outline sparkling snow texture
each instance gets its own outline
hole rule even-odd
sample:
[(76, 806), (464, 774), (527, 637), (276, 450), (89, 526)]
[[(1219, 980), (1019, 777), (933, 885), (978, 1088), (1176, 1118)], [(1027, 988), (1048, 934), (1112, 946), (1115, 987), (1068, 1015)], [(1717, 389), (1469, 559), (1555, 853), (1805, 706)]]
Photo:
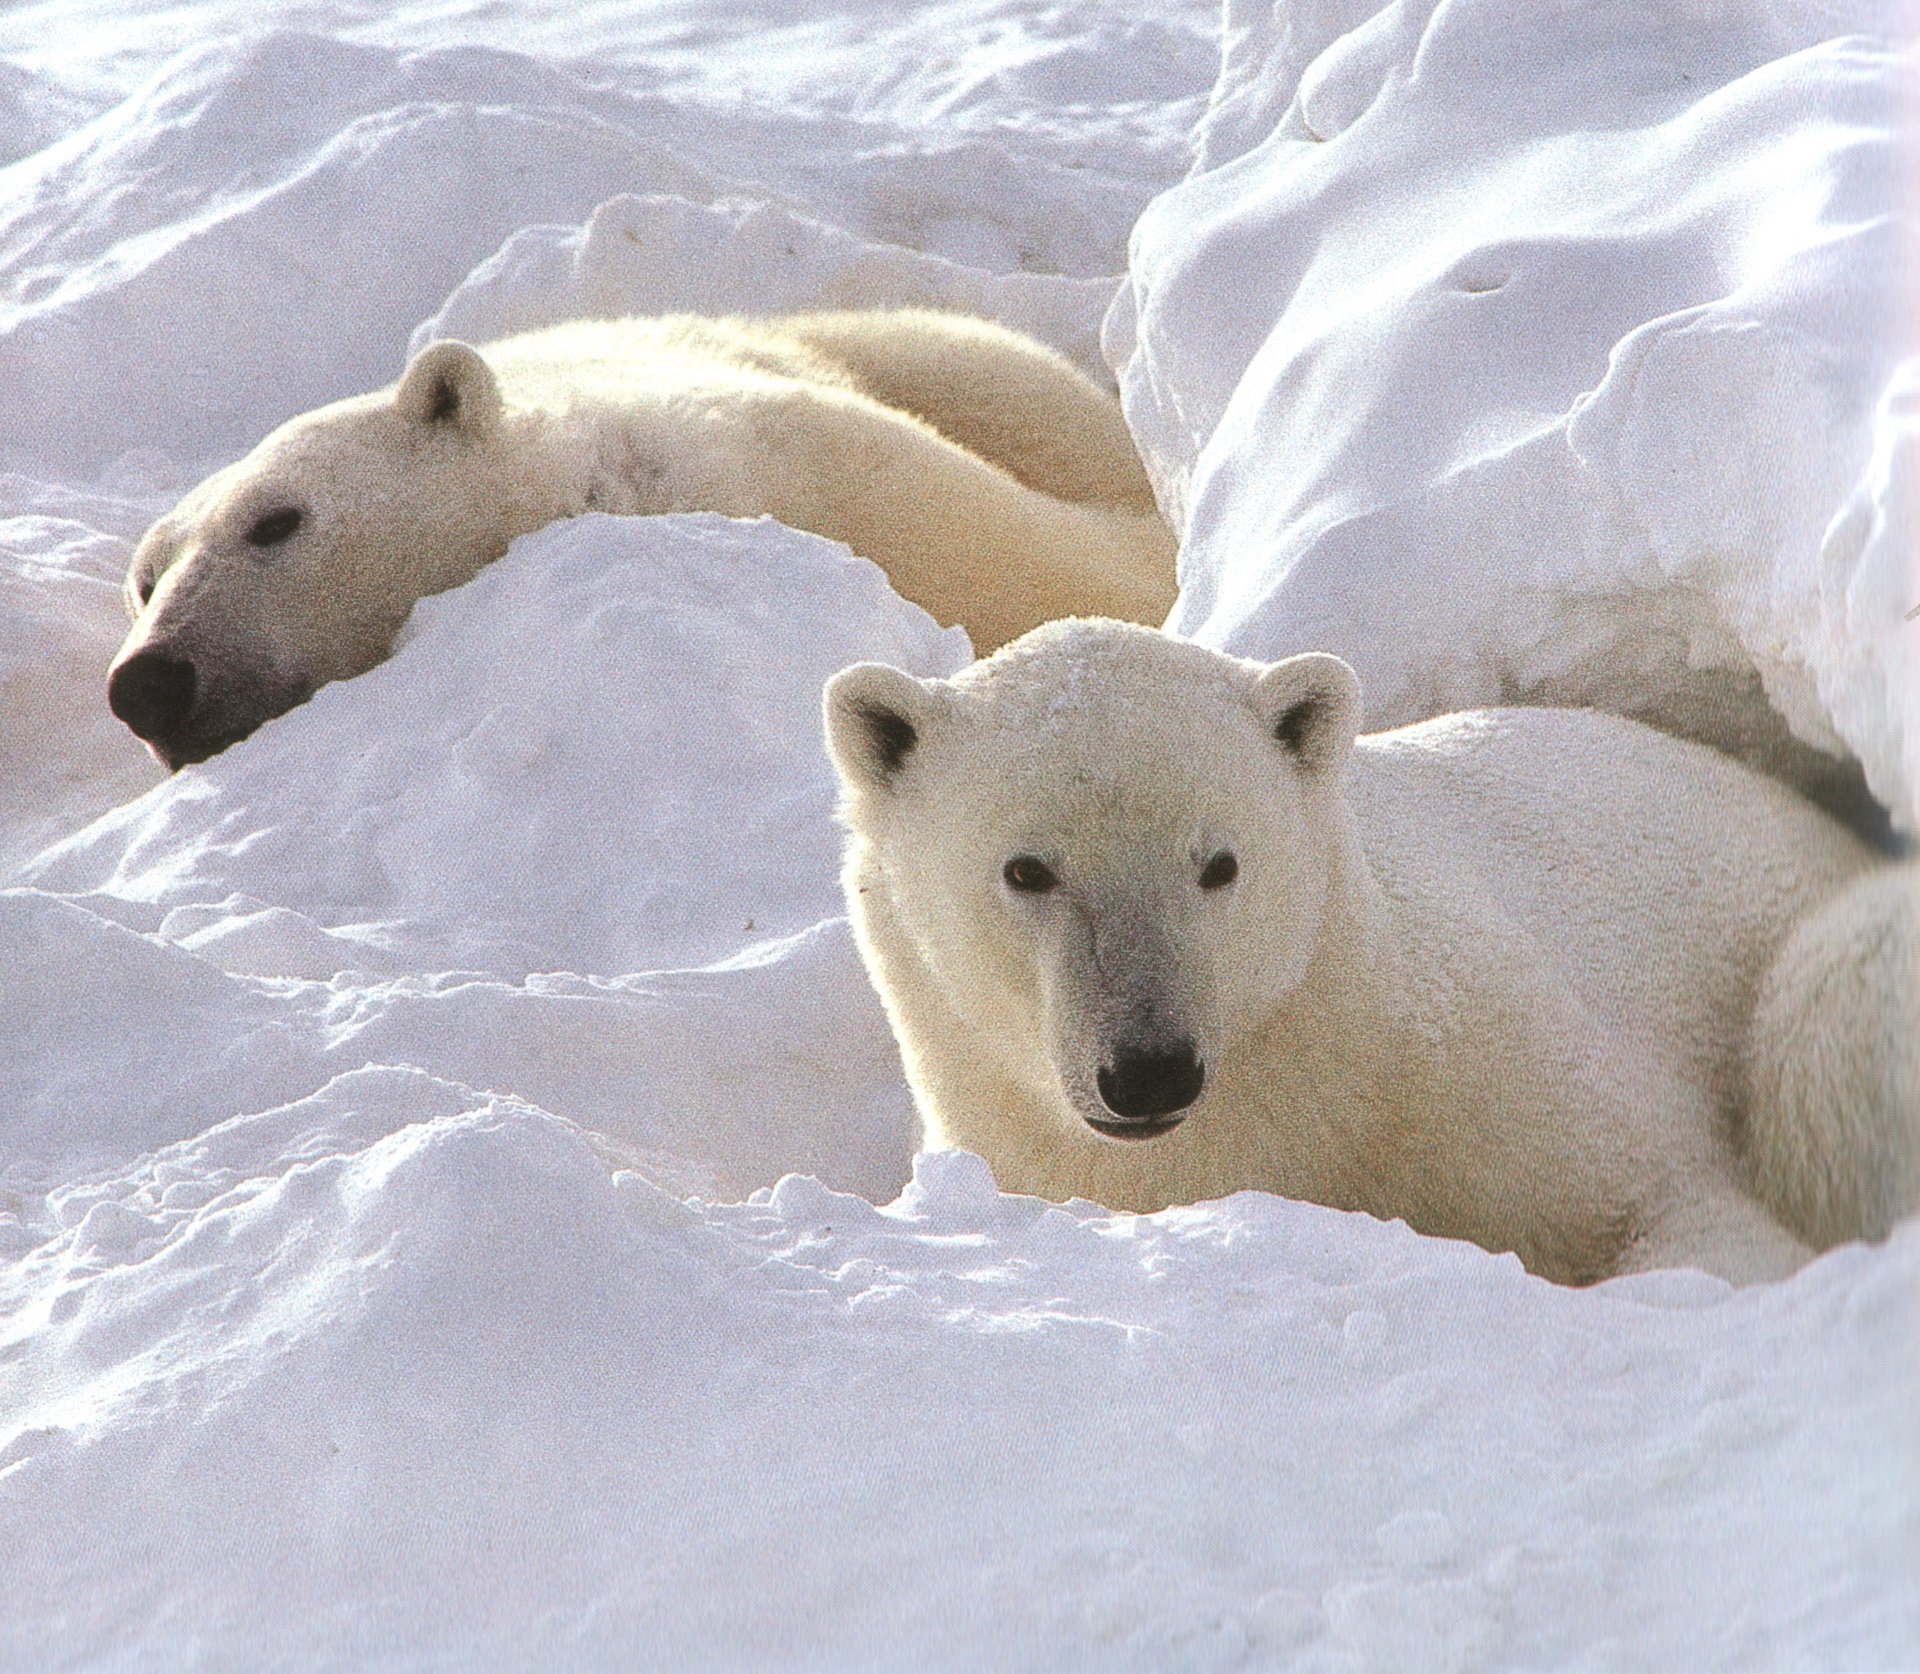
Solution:
[(395, 658), (167, 781), (105, 709), (124, 558), (150, 516), (287, 415), (395, 377), (412, 342), (617, 312), (927, 301), (998, 315), (1099, 369), (1104, 339), (1167, 508), (1190, 530), (1175, 627), (1247, 655), (1330, 645), (1362, 665), (1377, 722), (1505, 696), (1608, 702), (1761, 689), (1801, 740), (1855, 753), (1898, 824), (1916, 824), (1914, 552), (1920, 361), (1896, 285), (1915, 266), (1893, 6), (1399, 4), (1174, 0), (400, 4), (24, 0), (0, 13), (0, 1405), (0, 1665), (9, 1668), (1870, 1668), (1920, 1664), (1920, 1223), (1750, 1292), (1676, 1272), (1567, 1292), (1475, 1248), (1256, 1193), (1143, 1218), (1001, 1196), (976, 1158), (920, 1156), (893, 1047), (840, 915), (819, 683), (863, 657), (950, 673), (969, 652), (842, 549), (762, 520), (585, 518), (530, 536), (472, 585), (419, 606)]

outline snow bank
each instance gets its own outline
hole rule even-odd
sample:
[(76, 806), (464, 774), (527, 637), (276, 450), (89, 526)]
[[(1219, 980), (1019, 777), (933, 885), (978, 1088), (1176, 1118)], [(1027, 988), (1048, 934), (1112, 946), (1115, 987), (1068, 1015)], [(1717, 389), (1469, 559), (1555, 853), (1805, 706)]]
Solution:
[(819, 689), (835, 669), (871, 657), (939, 676), (967, 662), (966, 639), (893, 596), (878, 568), (815, 536), (709, 516), (637, 519), (589, 515), (527, 537), (469, 586), (421, 603), (397, 655), (46, 850), (0, 898), (0, 929), (12, 968), (39, 967), (45, 984), (0, 994), (0, 1031), (16, 1044), (0, 1071), (9, 1145), (49, 1181), (133, 1144), (177, 1141), (236, 1112), (299, 1097), (346, 1065), (397, 1060), (538, 1098), (637, 1147), (689, 1160), (695, 1180), (741, 1192), (797, 1167), (887, 1198), (904, 1182), (912, 1128), (889, 1035), (840, 915), (832, 774), (820, 740)]
[[(1903, 1666), (1920, 1654), (1920, 1228), (1747, 1293), (1683, 1272), (1560, 1291), (1477, 1249), (1257, 1193), (1146, 1218), (1000, 1196), (972, 1158), (919, 1157), (893, 1047), (841, 918), (817, 687), (831, 668), (870, 655), (939, 674), (966, 652), (838, 547), (764, 523), (587, 518), (528, 537), (470, 587), (422, 604), (396, 657), (165, 782), (102, 701), (129, 543), (177, 492), (295, 410), (391, 379), (413, 340), (628, 309), (942, 301), (1000, 315), (1089, 362), (1131, 224), (1158, 190), (1113, 332), (1163, 492), (1194, 519), (1180, 622), (1239, 650), (1310, 627), (1307, 578), (1350, 616), (1378, 704), (1527, 680), (1665, 677), (1686, 640), (1713, 669), (1759, 661), (1747, 637), (1783, 623), (1774, 690), (1864, 753), (1913, 687), (1871, 616), (1912, 513), (1913, 370), (1854, 328), (1887, 294), (1869, 176), (1885, 137), (1885, 53), (1752, 6), (1678, 14), (1656, 50), (1611, 10), (1522, 18), (1483, 7), (1229, 6), (1218, 88), (1213, 4), (951, 0), (910, 8), (548, 3), (300, 6), (301, 31), (266, 31), (237, 0), (24, 0), (0, 12), (0, 898), (0, 1517), (0, 1663), (10, 1667), (1030, 1667)], [(1818, 365), (1824, 432), (1799, 415), (1792, 457), (1725, 441)], [(1514, 502), (1541, 528), (1533, 590), (1494, 572)], [(1666, 442), (1751, 487), (1721, 505), (1657, 469)], [(1737, 546), (1779, 533), (1782, 580)], [(1821, 111), (1789, 145), (1780, 112)]]
[[(571, 1121), (406, 1070), (368, 1070), (52, 1195), (62, 1231), (14, 1266), (6, 1295), (25, 1339), (12, 1361), (20, 1428), (1, 1466), (16, 1526), (35, 1530), (8, 1568), (15, 1599), (65, 1598), (64, 1642), (138, 1667), (425, 1662), (468, 1668), (994, 1665), (1018, 1668), (1861, 1666), (1912, 1636), (1913, 1477), (1896, 1467), (1911, 1445), (1910, 1279), (1920, 1227), (1886, 1253), (1844, 1252), (1786, 1285), (1741, 1294), (1685, 1273), (1570, 1294), (1473, 1249), (1255, 1194), (1145, 1218), (999, 1196), (976, 1158), (931, 1155), (888, 1209), (796, 1177), (733, 1207), (684, 1202), (616, 1166)], [(44, 1628), (9, 1609), (0, 1636), (8, 1662), (33, 1663)], [(1793, 1507), (1762, 1549), (1751, 1524), (1761, 1491)], [(1846, 1425), (1862, 1467), (1833, 1471), (1833, 1425)]]
[(1247, 655), (1311, 646), (1337, 650), (1361, 669), (1374, 726), (1501, 700), (1593, 705), (1652, 715), (1720, 742), (1778, 754), (1776, 714), (1806, 746), (1860, 758), (1870, 789), (1910, 834), (1920, 813), (1920, 725), (1915, 670), (1912, 400), (1920, 327), (1902, 288), (1920, 256), (1907, 188), (1920, 168), (1903, 103), (1915, 64), (1891, 6), (1530, 9), (1412, 0), (1377, 10), (1228, 8), (1228, 55), (1192, 178), (1154, 203), (1134, 235), (1132, 281), (1107, 325), (1127, 404), (1167, 506), (1188, 531), (1175, 629)]
[[(1117, 275), (1133, 217), (1170, 170), (1203, 67), (1205, 31), (1186, 19), (1117, 21), (1086, 5), (1050, 46), (962, 7), (929, 9), (899, 33), (910, 47), (945, 23), (947, 45), (875, 112), (845, 80), (827, 94), (833, 56), (857, 52), (862, 29), (789, 55), (784, 98), (758, 105), (725, 62), (766, 74), (766, 43), (713, 42), (718, 65), (559, 63), (482, 43), (420, 45), (459, 23), (402, 13), (379, 42), (262, 28), (243, 8), (221, 8), (202, 45), (161, 58), (133, 15), (103, 25), (149, 73), (87, 122), (0, 172), (0, 462), (73, 478), (166, 437), (181, 489), (290, 415), (395, 378), (411, 333), (489, 256), (515, 262), (545, 227), (585, 222), (596, 206), (619, 195), (667, 196), (704, 209), (719, 201), (834, 226), (843, 247), (871, 247), (881, 269), (908, 274), (910, 299), (977, 305), (987, 273)], [(809, 294), (771, 267), (731, 293), (738, 306), (766, 309), (813, 301), (893, 300), (883, 274)], [(652, 264), (666, 294), (623, 289), (618, 310), (716, 305), (672, 260)], [(980, 29), (999, 39), (998, 83), (953, 57), (954, 40)], [(41, 46), (27, 5), (0, 34), (24, 58)], [(1014, 115), (1022, 95), (1066, 101), (1050, 124), (1043, 102)], [(601, 23), (632, 50), (627, 17)], [(1140, 99), (1181, 88), (1173, 110)], [(867, 75), (884, 63), (868, 42)]]
[(1113, 278), (987, 272), (915, 250), (863, 240), (838, 227), (765, 201), (730, 200), (709, 206), (668, 194), (612, 198), (581, 225), (524, 228), (477, 268), (412, 335), (410, 353), (443, 336), (479, 342), (572, 319), (672, 312), (789, 312), (812, 308), (935, 307), (991, 317), (1049, 342), (1104, 381), (1111, 381), (1098, 349), (1101, 320), (1116, 290)]
[(837, 911), (839, 839), (830, 822), (834, 780), (821, 740), (819, 690), (836, 669), (870, 656), (935, 676), (970, 661), (968, 641), (895, 597), (879, 568), (816, 536), (708, 515), (640, 519), (588, 514), (528, 536), (468, 586), (420, 602), (393, 657), (359, 681), (324, 687), (290, 726), (271, 726), (199, 767), (182, 772), (33, 860), (20, 875), (36, 887), (173, 909), (234, 888), (381, 946), (380, 966), (619, 972), (723, 957), (754, 937), (783, 937)]
[(137, 795), (162, 776), (156, 764), (133, 742), (102, 701), (102, 672), (127, 631), (120, 589), (133, 541), (166, 504), (76, 491), (0, 472), (0, 762), (0, 881), (39, 850), (108, 807)]

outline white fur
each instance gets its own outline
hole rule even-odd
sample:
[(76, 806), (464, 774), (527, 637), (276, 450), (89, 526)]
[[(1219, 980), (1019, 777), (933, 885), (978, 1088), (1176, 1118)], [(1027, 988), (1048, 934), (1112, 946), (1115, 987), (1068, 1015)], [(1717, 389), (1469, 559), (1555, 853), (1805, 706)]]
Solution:
[(1920, 925), (1920, 876), (1910, 867), (1885, 867), (1864, 873), (1795, 928), (1762, 982), (1746, 1044), (1748, 1098), (1743, 1139), (1751, 1178), (1786, 1223), (1818, 1248), (1856, 1237), (1880, 1238), (1920, 1202), (1920, 959), (1916, 959), (1916, 927)]
[[(979, 1152), (1006, 1189), (1145, 1211), (1256, 1186), (1516, 1252), (1533, 1271), (1571, 1283), (1653, 1266), (1696, 1265), (1741, 1280), (1785, 1274), (1809, 1254), (1740, 1184), (1780, 1207), (1810, 1194), (1833, 1213), (1794, 1213), (1792, 1226), (1817, 1243), (1885, 1228), (1892, 1206), (1863, 1221), (1843, 1190), (1808, 1184), (1807, 1151), (1826, 1151), (1831, 1176), (1855, 1181), (1914, 1133), (1911, 1034), (1892, 1111), (1878, 1098), (1894, 996), (1873, 971), (1821, 995), (1775, 954), (1823, 912), (1842, 914), (1814, 963), (1845, 967), (1837, 947), (1868, 921), (1894, 947), (1913, 933), (1884, 899), (1837, 907), (1891, 874), (1872, 851), (1794, 794), (1710, 751), (1600, 713), (1530, 709), (1466, 713), (1355, 741), (1359, 686), (1345, 663), (1315, 654), (1262, 667), (1122, 623), (1081, 621), (1047, 625), (947, 683), (862, 664), (828, 683), (825, 717), (851, 838), (843, 883), (862, 949), (898, 1037), (930, 1145)], [(1174, 1064), (1184, 1041), (1204, 1067), (1204, 1086), (1172, 1130), (1145, 1139), (1104, 1138), (1089, 1121), (1116, 1122), (1101, 1090), (1129, 1051)], [(1769, 984), (1797, 1027), (1765, 1033), (1765, 1064), (1785, 1054), (1801, 1073), (1793, 1108), (1756, 1113), (1746, 1092), (1748, 1021)], [(1057, 888), (1013, 888), (1003, 869), (1017, 856), (1043, 863)], [(1737, 1133), (1792, 1131), (1742, 1159)]]
[[(481, 347), (442, 341), (422, 350), (393, 389), (336, 403), (287, 422), (242, 460), (205, 481), (145, 535), (130, 564), (127, 596), (136, 621), (109, 674), (112, 704), (169, 766), (204, 758), (332, 681), (381, 661), (416, 598), (468, 581), (520, 534), (580, 512), (764, 514), (843, 542), (886, 569), (896, 589), (988, 650), (1051, 617), (1085, 609), (1158, 622), (1173, 602), (1172, 546), (1115, 402), (1048, 348), (988, 322), (923, 311), (820, 314), (765, 322), (674, 317), (566, 324)], [(290, 535), (263, 518), (297, 512)]]

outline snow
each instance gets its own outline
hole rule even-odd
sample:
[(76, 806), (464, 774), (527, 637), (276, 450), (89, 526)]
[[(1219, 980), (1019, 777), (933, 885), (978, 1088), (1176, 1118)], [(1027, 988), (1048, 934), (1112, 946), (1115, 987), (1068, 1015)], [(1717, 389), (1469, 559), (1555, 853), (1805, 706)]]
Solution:
[(1130, 284), (1107, 327), (1128, 405), (1166, 507), (1187, 532), (1176, 631), (1245, 655), (1293, 644), (1339, 651), (1361, 671), (1373, 727), (1514, 699), (1689, 716), (1716, 743), (1743, 744), (1775, 714), (1804, 746), (1855, 757), (1898, 830), (1920, 827), (1920, 711), (1911, 608), (1920, 535), (1905, 493), (1915, 442), (1908, 388), (1920, 362), (1920, 320), (1903, 288), (1920, 258), (1913, 217), (1894, 213), (1920, 159), (1903, 107), (1916, 65), (1889, 5), (1688, 8), (1657, 28), (1618, 8), (1523, 10), (1410, 0), (1383, 9), (1311, 58), (1275, 19), (1229, 26), (1230, 58), (1204, 131), (1203, 169), (1155, 202), (1135, 233)]
[(1247, 655), (1326, 644), (1360, 663), (1377, 721), (1508, 694), (1632, 705), (1731, 694), (1815, 747), (1852, 751), (1899, 824), (1914, 825), (1916, 345), (1897, 285), (1914, 260), (1893, 7), (1396, 5), (984, 0), (864, 7), (819, 0), (275, 6), (24, 0), (0, 20), (0, 616), (0, 1518), (0, 1666), (97, 1668), (1166, 1667), (1913, 1667), (1920, 1643), (1920, 1222), (1747, 1292), (1679, 1271), (1563, 1291), (1475, 1248), (1255, 1192), (1144, 1218), (1000, 1195), (976, 1158), (921, 1155), (892, 1045), (843, 921), (817, 694), (826, 673), (865, 657), (944, 674), (969, 652), (842, 549), (762, 520), (585, 518), (529, 536), (470, 586), (421, 604), (395, 658), (165, 781), (103, 704), (126, 553), (151, 515), (287, 415), (395, 376), (411, 342), (616, 311), (934, 301), (998, 315), (1099, 369), (1104, 339), (1165, 505), (1188, 529), (1177, 628)]

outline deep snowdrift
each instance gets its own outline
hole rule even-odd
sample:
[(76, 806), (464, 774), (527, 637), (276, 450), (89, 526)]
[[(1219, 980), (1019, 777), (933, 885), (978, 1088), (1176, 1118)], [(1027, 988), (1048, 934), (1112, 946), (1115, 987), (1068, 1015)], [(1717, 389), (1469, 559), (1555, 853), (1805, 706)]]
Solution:
[(1914, 218), (1896, 212), (1903, 184), (1920, 179), (1920, 148), (1903, 116), (1917, 62), (1911, 46), (1885, 40), (1892, 7), (1698, 8), (1652, 25), (1598, 7), (1575, 14), (1414, 1), (1386, 8), (1309, 60), (1291, 15), (1229, 31), (1230, 58), (1204, 132), (1203, 169), (1155, 203), (1135, 233), (1131, 282), (1108, 326), (1129, 412), (1170, 511), (1187, 531), (1176, 630), (1245, 655), (1293, 644), (1338, 650), (1361, 670), (1376, 727), (1502, 700), (1594, 705), (1678, 721), (1696, 735), (1778, 756), (1775, 715), (1807, 746), (1860, 759), (1871, 791), (1909, 835), (1920, 825), (1920, 708), (1916, 704), (1913, 480), (1920, 325), (1906, 288), (1920, 258)]
[(0, 401), (0, 1382), (1, 1662), (10, 1667), (1289, 1666), (1312, 1668), (1903, 1666), (1920, 1659), (1920, 1224), (1747, 1293), (1681, 1272), (1567, 1292), (1479, 1250), (1256, 1193), (1145, 1218), (999, 1196), (973, 1158), (921, 1157), (888, 1034), (840, 918), (818, 683), (862, 656), (940, 673), (968, 653), (845, 551), (765, 522), (585, 519), (530, 537), (470, 587), (422, 604), (396, 657), (165, 784), (102, 701), (128, 544), (179, 490), (294, 410), (392, 378), (413, 338), (627, 310), (929, 300), (999, 314), (1091, 364), (1134, 218), (1162, 190), (1107, 337), (1169, 506), (1193, 519), (1177, 625), (1235, 650), (1277, 654), (1317, 636), (1360, 660), (1381, 717), (1514, 691), (1631, 702), (1698, 669), (1755, 669), (1802, 737), (1858, 750), (1883, 798), (1912, 813), (1912, 597), (1914, 358), (1891, 300), (1900, 243), (1888, 61), (1870, 9), (1693, 8), (1658, 29), (1633, 8), (1227, 7), (1222, 68), (1212, 5), (607, 5), (286, 9), (302, 32), (249, 33), (257, 8), (31, 0), (1, 17)]

